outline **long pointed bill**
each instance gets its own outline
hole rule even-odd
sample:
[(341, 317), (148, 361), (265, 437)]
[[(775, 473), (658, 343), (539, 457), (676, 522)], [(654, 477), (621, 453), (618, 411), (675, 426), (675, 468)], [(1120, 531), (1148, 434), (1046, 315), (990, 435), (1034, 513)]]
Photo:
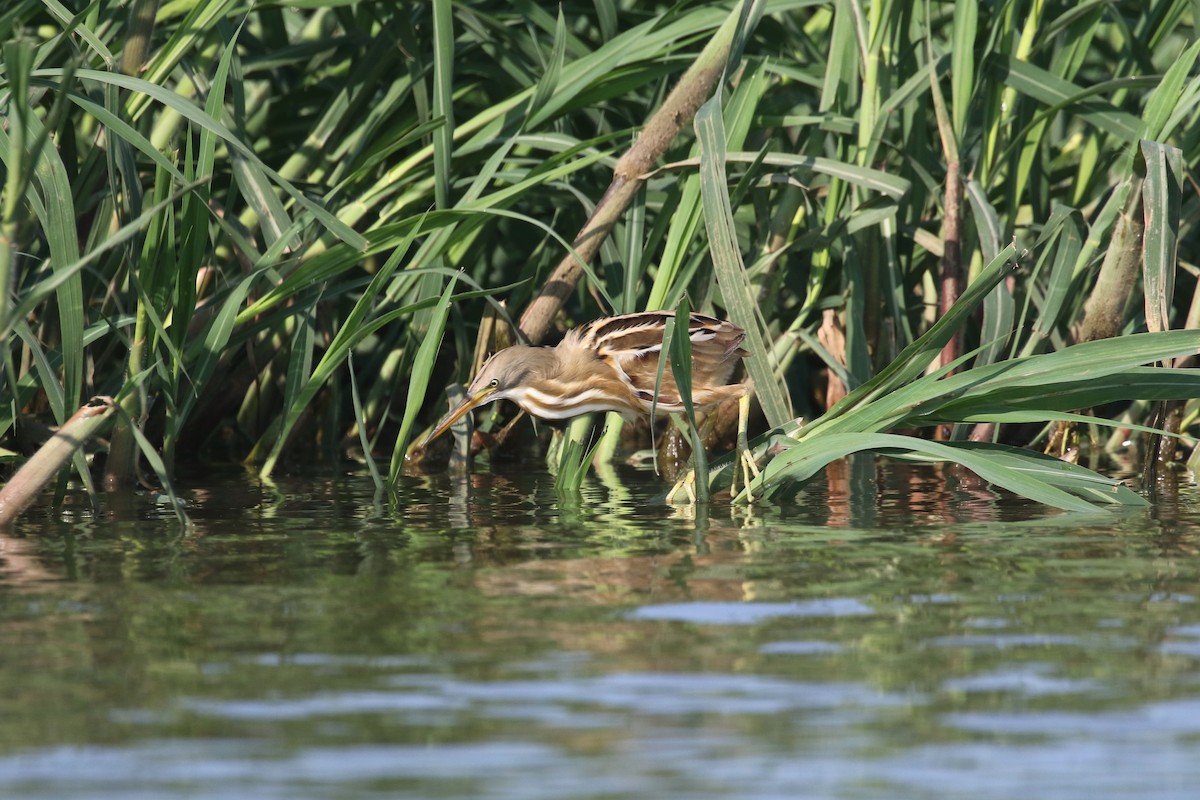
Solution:
[(453, 409), (438, 423), (421, 444), (422, 449), (427, 448), (429, 444), (447, 431), (461, 418), (476, 408), (489, 402), (492, 391), (490, 387), (473, 396), (469, 396)]

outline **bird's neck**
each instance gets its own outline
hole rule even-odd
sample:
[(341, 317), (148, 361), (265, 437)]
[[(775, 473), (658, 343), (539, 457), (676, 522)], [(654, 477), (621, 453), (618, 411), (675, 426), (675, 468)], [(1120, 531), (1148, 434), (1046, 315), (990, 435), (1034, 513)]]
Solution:
[(566, 420), (585, 413), (614, 410), (615, 406), (607, 398), (607, 393), (595, 384), (595, 358), (579, 358), (573, 353), (563, 353), (560, 348), (530, 347), (522, 356), (523, 363), (529, 369), (520, 384), (509, 391), (506, 396), (531, 414), (545, 420)]

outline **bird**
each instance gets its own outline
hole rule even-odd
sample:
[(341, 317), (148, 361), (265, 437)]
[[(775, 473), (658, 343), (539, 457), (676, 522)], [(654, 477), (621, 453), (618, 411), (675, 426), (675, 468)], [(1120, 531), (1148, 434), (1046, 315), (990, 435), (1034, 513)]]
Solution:
[[(667, 323), (676, 316), (674, 311), (649, 311), (595, 319), (569, 331), (556, 347), (516, 345), (498, 351), (484, 363), (460, 402), (434, 426), (423, 442), (424, 448), (448, 430), (459, 419), (476, 408), (498, 400), (511, 400), (529, 414), (544, 420), (561, 421), (592, 412), (615, 411), (629, 421), (644, 417), (685, 411), (685, 406), (668, 361), (659, 377), (659, 366)], [(740, 359), (750, 354), (740, 346), (747, 335), (737, 324), (694, 312), (688, 318), (687, 333), (691, 343), (692, 404), (697, 411), (709, 410), (725, 401), (746, 397), (748, 386), (729, 382)]]

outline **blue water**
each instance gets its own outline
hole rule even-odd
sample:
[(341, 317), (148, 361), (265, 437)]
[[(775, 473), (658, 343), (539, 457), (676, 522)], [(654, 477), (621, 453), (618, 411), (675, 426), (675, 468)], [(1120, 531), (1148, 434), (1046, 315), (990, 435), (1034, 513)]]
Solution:
[(923, 469), (892, 467), (851, 491), (832, 479), (804, 491), (792, 505), (746, 511), (716, 504), (705, 513), (667, 508), (655, 500), (662, 487), (652, 475), (629, 473), (607, 486), (593, 479), (578, 504), (560, 504), (544, 474), (408, 479), (394, 508), (376, 502), (368, 477), (354, 472), (291, 478), (267, 487), (241, 472), (182, 481), (194, 526), (184, 529), (148, 497), (96, 516), (85, 509), (36, 513), (0, 546), (0, 793), (20, 798), (1034, 798), (1194, 798), (1200, 785), (1200, 495), (1188, 484), (1147, 511), (1068, 516)]

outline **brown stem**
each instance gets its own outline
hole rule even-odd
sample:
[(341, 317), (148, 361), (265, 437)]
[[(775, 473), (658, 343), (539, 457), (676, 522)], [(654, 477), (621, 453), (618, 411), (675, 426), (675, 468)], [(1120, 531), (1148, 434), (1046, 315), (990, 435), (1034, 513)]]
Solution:
[(128, 19), (127, 33), (121, 59), (121, 71), (128, 75), (135, 76), (140, 75), (144, 66), (148, 60), (159, 2), (155, 0), (134, 0), (130, 7)]
[[(1141, 195), (1140, 190), (1135, 185), (1129, 193), (1129, 201), (1116, 220), (1108, 247), (1095, 284), (1084, 306), (1082, 320), (1073, 332), (1074, 342), (1079, 343), (1109, 338), (1119, 335), (1124, 325), (1126, 306), (1133, 295), (1142, 262), (1142, 243), (1143, 229), (1138, 211)], [(1057, 421), (1052, 427), (1046, 452), (1055, 453), (1062, 451), (1069, 440), (1074, 423)]]
[(736, 8), (708, 43), (660, 107), (650, 119), (634, 144), (617, 162), (612, 182), (573, 242), (574, 252), (567, 254), (553, 270), (541, 292), (526, 308), (519, 322), (521, 332), (530, 343), (539, 344), (548, 331), (554, 318), (576, 286), (583, 272), (583, 264), (591, 261), (644, 182), (644, 177), (667, 150), (682, 127), (689, 122), (706, 99), (725, 68), (742, 9)]
[[(944, 316), (957, 301), (962, 291), (963, 273), (961, 260), (962, 192), (959, 162), (951, 161), (947, 168), (945, 195), (945, 213), (942, 238), (944, 248), (940, 274), (939, 317)], [(940, 365), (944, 367), (956, 359), (961, 351), (961, 334), (956, 333), (944, 347), (941, 354)]]
[[(846, 339), (845, 330), (835, 309), (825, 309), (822, 324), (818, 331), (818, 340), (834, 359), (845, 368), (846, 364)], [(847, 395), (849, 389), (834, 370), (826, 368), (827, 378), (825, 391), (824, 408), (829, 409)]]
[[(956, 160), (949, 160), (947, 167), (944, 207), (945, 213), (942, 234), (943, 244), (938, 303), (939, 318), (947, 314), (961, 294), (963, 282), (961, 230), (962, 224), (962, 187), (960, 177), (960, 163)], [(956, 331), (943, 348), (940, 355), (939, 366), (944, 367), (957, 359), (961, 351), (961, 332)], [(935, 439), (948, 441), (952, 432), (952, 427), (943, 425), (935, 430)]]
[(39, 491), (95, 432), (115, 407), (111, 397), (100, 396), (94, 397), (81, 407), (18, 471), (0, 491), (0, 528), (8, 527), (12, 522), (33, 500)]
[[(1138, 220), (1135, 207), (1122, 212), (1115, 223), (1113, 234), (1094, 288), (1084, 306), (1083, 317), (1074, 337), (1078, 343), (1110, 338), (1119, 334), (1124, 325), (1125, 309), (1133, 293), (1141, 267), (1143, 226)], [(1134, 192), (1131, 196), (1135, 203), (1140, 202), (1140, 193)]]

